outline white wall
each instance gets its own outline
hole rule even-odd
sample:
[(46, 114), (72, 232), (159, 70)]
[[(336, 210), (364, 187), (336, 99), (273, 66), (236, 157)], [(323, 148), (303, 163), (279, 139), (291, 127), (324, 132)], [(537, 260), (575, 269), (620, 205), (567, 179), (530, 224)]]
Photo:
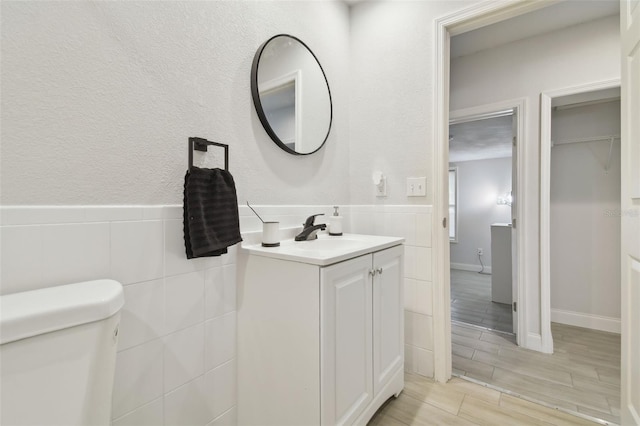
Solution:
[[(551, 260), (550, 267), (552, 320), (575, 325), (602, 328), (608, 324), (619, 323), (620, 313), (620, 140), (615, 139), (608, 172), (604, 170), (608, 160), (610, 145), (609, 141), (567, 144), (555, 144), (551, 152)], [(578, 138), (620, 134), (620, 101), (590, 106), (554, 111), (551, 124), (552, 140), (559, 141)]]
[(498, 197), (511, 190), (511, 158), (498, 158), (451, 163), (450, 167), (457, 167), (458, 191), (458, 242), (450, 244), (450, 256), (452, 267), (463, 265), (477, 268), (479, 272), (481, 267), (477, 254), (478, 247), (483, 249), (482, 261), (486, 267), (491, 268), (491, 223), (511, 223), (511, 210), (509, 206), (496, 204)]
[(524, 220), (520, 225), (520, 235), (526, 235), (525, 282), (527, 302), (527, 332), (533, 335), (540, 334), (539, 250), (538, 239), (539, 225), (539, 96), (541, 92), (620, 77), (619, 18), (614, 16), (571, 27), (555, 32), (519, 41), (452, 60), (451, 65), (451, 89), (450, 109), (455, 110), (520, 98), (526, 98), (527, 113), (525, 117), (525, 186), (524, 193), (526, 209)]
[[(349, 35), (348, 8), (343, 2), (174, 1), (168, 2), (2, 2), (2, 50), (1, 189), (3, 205), (181, 204), (183, 179), (187, 164), (187, 137), (198, 136), (230, 144), (230, 169), (236, 180), (239, 201), (276, 204), (346, 203), (349, 199), (348, 144), (348, 92)], [(289, 33), (302, 39), (316, 53), (327, 75), (333, 98), (334, 117), (331, 133), (325, 147), (316, 155), (301, 157), (285, 153), (270, 140), (260, 123), (251, 100), (250, 83), (251, 62), (258, 46), (277, 33)], [(222, 153), (214, 150), (207, 156), (219, 160)]]
[[(350, 172), (349, 181), (352, 204), (433, 204), (432, 153), (433, 149), (432, 108), (435, 90), (433, 86), (434, 66), (434, 19), (466, 7), (476, 1), (445, 1), (399, 1), (359, 2), (352, 5), (350, 41), (351, 48), (350, 79), (351, 98), (350, 109)], [(427, 197), (406, 197), (406, 177), (427, 176)], [(387, 176), (387, 198), (376, 198), (371, 174), (378, 169)]]

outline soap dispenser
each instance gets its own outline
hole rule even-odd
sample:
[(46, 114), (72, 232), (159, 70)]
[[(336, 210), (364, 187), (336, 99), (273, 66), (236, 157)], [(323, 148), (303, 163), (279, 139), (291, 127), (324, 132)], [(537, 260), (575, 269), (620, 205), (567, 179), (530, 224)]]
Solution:
[(339, 207), (334, 205), (334, 212), (332, 216), (330, 216), (329, 223), (329, 235), (334, 236), (339, 236), (343, 235), (342, 226), (343, 217), (339, 215), (338, 211)]

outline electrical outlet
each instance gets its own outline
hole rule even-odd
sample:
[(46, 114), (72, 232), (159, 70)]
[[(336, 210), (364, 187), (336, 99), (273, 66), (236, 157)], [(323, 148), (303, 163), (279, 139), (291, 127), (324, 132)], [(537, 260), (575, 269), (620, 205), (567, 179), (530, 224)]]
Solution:
[(483, 255), (483, 250), (482, 248), (478, 248), (477, 250), (477, 254), (481, 256)]

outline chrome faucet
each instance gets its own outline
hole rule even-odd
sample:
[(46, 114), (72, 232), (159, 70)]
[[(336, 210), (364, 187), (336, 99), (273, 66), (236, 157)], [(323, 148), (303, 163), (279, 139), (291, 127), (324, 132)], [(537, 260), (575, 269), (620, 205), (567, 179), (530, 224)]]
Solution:
[(308, 217), (303, 225), (303, 229), (301, 233), (295, 236), (295, 241), (305, 241), (317, 239), (317, 231), (326, 229), (326, 224), (322, 224), (314, 225), (315, 219), (316, 216), (325, 215), (323, 214), (316, 214)]

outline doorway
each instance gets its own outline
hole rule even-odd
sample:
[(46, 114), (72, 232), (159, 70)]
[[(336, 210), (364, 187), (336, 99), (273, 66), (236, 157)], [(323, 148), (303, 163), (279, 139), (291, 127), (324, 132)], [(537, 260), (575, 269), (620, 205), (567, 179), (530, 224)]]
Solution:
[(512, 227), (514, 191), (516, 164), (517, 119), (513, 108), (479, 115), (459, 116), (451, 120), (449, 130), (449, 187), (451, 307), (451, 318), (454, 323), (460, 322), (491, 330), (514, 334), (513, 303), (517, 294), (512, 266), (517, 254), (517, 248), (512, 246), (514, 228)]
[[(549, 303), (543, 306), (542, 316), (552, 321), (609, 332), (620, 333), (620, 278), (617, 266), (620, 262), (620, 136), (620, 80), (611, 80), (541, 93), (541, 204), (540, 236), (541, 252), (541, 293), (549, 295)], [(567, 177), (563, 166), (567, 155), (571, 157), (572, 174)], [(589, 265), (590, 272), (581, 279), (566, 280), (567, 273), (577, 278), (586, 271), (578, 265)], [(569, 288), (577, 282), (588, 287), (578, 292)], [(564, 242), (556, 237), (568, 237), (567, 232), (573, 232), (577, 237)], [(580, 209), (579, 214), (573, 214), (567, 222), (567, 210)], [(576, 239), (589, 238), (576, 248), (572, 246)], [(584, 259), (583, 250), (594, 255), (591, 260)], [(567, 259), (561, 249), (572, 255)], [(580, 260), (577, 265), (572, 259)]]

